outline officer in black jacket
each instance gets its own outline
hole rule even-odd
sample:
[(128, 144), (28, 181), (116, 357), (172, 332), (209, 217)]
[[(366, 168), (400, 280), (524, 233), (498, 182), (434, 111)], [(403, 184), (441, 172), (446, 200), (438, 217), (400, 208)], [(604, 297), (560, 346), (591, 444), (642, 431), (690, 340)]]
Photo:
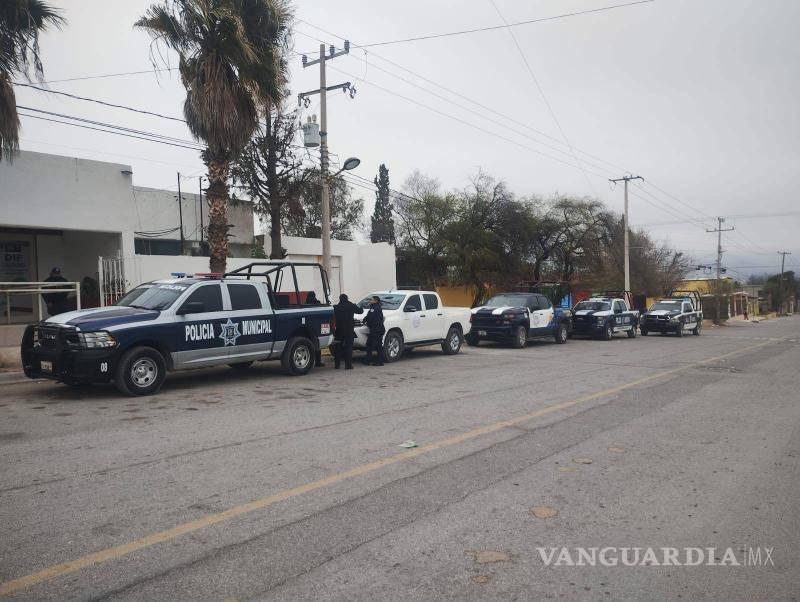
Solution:
[(363, 314), (364, 309), (350, 302), (346, 294), (341, 294), (339, 298), (339, 303), (334, 306), (335, 327), (334, 334), (334, 344), (331, 350), (334, 357), (335, 369), (339, 369), (342, 361), (344, 361), (346, 370), (352, 369), (352, 353), (354, 337), (354, 314)]
[(377, 354), (377, 359), (372, 365), (380, 366), (384, 365), (385, 358), (383, 346), (383, 336), (385, 332), (384, 319), (380, 300), (378, 296), (373, 296), (369, 302), (370, 308), (365, 319), (365, 323), (369, 328), (369, 333), (366, 348), (366, 356), (363, 363), (370, 365), (373, 349)]

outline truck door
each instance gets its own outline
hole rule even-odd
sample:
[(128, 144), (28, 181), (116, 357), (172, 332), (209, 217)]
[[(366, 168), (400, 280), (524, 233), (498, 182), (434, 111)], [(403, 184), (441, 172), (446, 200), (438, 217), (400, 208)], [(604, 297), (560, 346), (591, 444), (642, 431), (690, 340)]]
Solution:
[(684, 314), (684, 318), (683, 329), (694, 329), (696, 325), (698, 317), (691, 303), (685, 302), (684, 301), (682, 311)]
[(229, 314), (232, 322), (238, 325), (240, 335), (234, 344), (228, 347), (228, 352), (232, 363), (253, 361), (268, 358), (272, 354), (274, 343), (274, 322), (266, 288), (261, 283), (245, 282), (238, 283), (228, 282), (226, 286), (230, 302), (231, 310)]
[(423, 322), (428, 316), (422, 317), (425, 313), (420, 294), (415, 294), (408, 297), (403, 307), (403, 329), (405, 340), (409, 342), (425, 340)]
[(424, 310), (421, 315), (422, 329), (421, 335), (424, 340), (431, 340), (442, 339), (446, 334), (446, 326), (444, 323), (444, 314), (443, 309), (440, 305), (438, 295), (431, 293), (425, 293), (422, 295), (424, 302)]
[[(209, 282), (200, 284), (190, 292), (177, 309), (175, 319), (175, 349), (173, 360), (176, 368), (182, 368), (225, 363), (228, 355), (228, 347), (237, 341), (236, 330), (226, 325), (227, 315), (224, 309), (220, 282)], [(193, 313), (183, 313), (192, 308)]]
[(531, 335), (542, 335), (548, 332), (554, 316), (554, 310), (548, 298), (542, 295), (536, 295), (535, 297), (538, 309), (531, 312)]

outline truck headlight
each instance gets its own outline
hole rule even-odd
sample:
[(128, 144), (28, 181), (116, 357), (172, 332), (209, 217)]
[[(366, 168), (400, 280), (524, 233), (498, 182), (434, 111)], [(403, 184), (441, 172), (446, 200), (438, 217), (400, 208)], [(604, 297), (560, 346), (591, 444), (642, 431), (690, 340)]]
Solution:
[(98, 331), (94, 332), (85, 332), (77, 333), (77, 346), (88, 349), (107, 348), (111, 348), (116, 346), (117, 342), (113, 336), (108, 332), (104, 331)]

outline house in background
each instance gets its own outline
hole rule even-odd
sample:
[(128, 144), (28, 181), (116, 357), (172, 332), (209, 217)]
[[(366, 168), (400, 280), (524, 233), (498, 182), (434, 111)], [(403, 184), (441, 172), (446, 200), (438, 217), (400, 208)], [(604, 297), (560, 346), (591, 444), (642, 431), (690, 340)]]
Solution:
[[(126, 290), (142, 282), (168, 276), (172, 272), (208, 272), (208, 259), (204, 250), (205, 229), (208, 224), (208, 206), (200, 197), (198, 177), (182, 181), (181, 206), (176, 191), (133, 186), (133, 169), (128, 165), (23, 151), (10, 163), (0, 162), (0, 274), (0, 282), (40, 282), (47, 278), (52, 268), (58, 265), (67, 281), (84, 283), (81, 298), (83, 307), (112, 300)], [(332, 272), (329, 276), (333, 293), (346, 292), (354, 296), (395, 286), (395, 248), (385, 243), (363, 244), (347, 241), (332, 241)], [(231, 225), (229, 270), (250, 263), (255, 237), (252, 203), (234, 199), (229, 206), (228, 220)], [(5, 295), (0, 284), (0, 316), (6, 321), (28, 322), (38, 317), (38, 299), (32, 295)], [(321, 243), (319, 239), (284, 237), (289, 260), (320, 261)], [(77, 305), (74, 294), (70, 303)], [(186, 192), (191, 187), (199, 193)]]

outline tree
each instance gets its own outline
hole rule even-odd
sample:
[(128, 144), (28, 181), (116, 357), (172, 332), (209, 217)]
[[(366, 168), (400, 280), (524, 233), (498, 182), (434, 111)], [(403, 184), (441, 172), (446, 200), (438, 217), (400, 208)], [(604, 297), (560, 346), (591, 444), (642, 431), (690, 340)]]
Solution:
[(208, 170), (208, 181), (210, 268), (212, 272), (225, 272), (228, 244), (227, 210), (229, 199), (228, 181), (230, 164), (242, 151), (258, 127), (260, 108), (276, 106), (282, 99), (286, 81), (289, 26), (291, 12), (286, 0), (166, 0), (151, 6), (135, 26), (146, 30), (153, 38), (155, 43), (177, 52), (182, 81), (187, 92), (184, 104), (184, 114), (191, 134), (206, 145), (202, 158)]
[[(283, 230), (287, 235), (312, 238), (321, 238), (322, 228), (321, 209), (320, 173), (318, 168), (308, 168), (300, 175), (298, 180), (300, 191), (295, 204), (286, 207), (282, 215)], [(330, 177), (331, 239), (352, 240), (354, 231), (362, 228), (362, 221), (364, 200), (360, 199), (353, 199), (351, 191), (343, 176)]]
[(389, 173), (384, 163), (379, 166), (379, 175), (373, 180), (376, 187), (376, 201), (374, 210), (371, 220), (371, 231), (370, 238), (372, 243), (383, 242), (387, 242), (392, 245), (396, 244), (395, 235), (395, 230), (393, 216), (393, 208), (390, 196)]
[(0, 4), (0, 160), (12, 161), (14, 154), (18, 151), (20, 124), (12, 81), (14, 77), (23, 76), (30, 81), (30, 71), (32, 66), (35, 77), (41, 81), (44, 75), (39, 46), (39, 34), (50, 26), (61, 28), (65, 21), (60, 12), (41, 0), (3, 0)]
[(262, 133), (252, 139), (232, 165), (231, 170), (232, 179), (244, 188), (255, 203), (255, 210), (261, 216), (268, 217), (270, 221), (271, 259), (283, 259), (287, 254), (282, 245), (282, 216), (286, 207), (295, 213), (298, 209), (299, 197), (303, 190), (306, 173), (302, 166), (302, 158), (295, 150), (295, 143), (298, 130), (298, 111), (283, 111), (275, 109), (267, 111), (265, 128)]

